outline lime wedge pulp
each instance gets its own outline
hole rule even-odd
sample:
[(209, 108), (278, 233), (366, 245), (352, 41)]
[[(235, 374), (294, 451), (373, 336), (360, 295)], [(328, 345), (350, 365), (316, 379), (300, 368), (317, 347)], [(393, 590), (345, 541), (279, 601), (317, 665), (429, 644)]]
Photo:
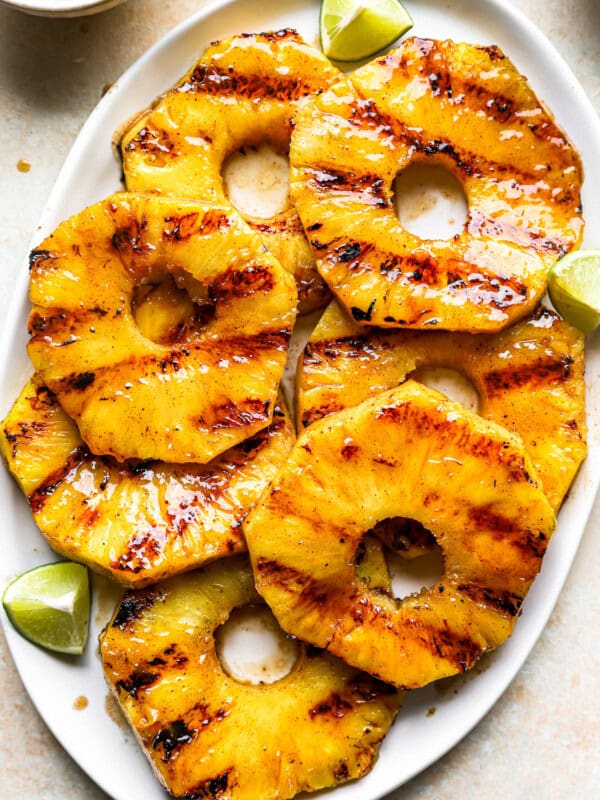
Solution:
[(22, 574), (10, 583), (3, 594), (2, 603), (9, 619), (18, 632), (32, 642), (49, 650), (70, 654), (82, 654), (87, 640), (90, 608), (90, 595), (88, 571), (86, 567), (72, 562), (57, 562), (36, 567)]
[(412, 18), (398, 0), (322, 0), (320, 18), (320, 34), (323, 51), (332, 60), (344, 62), (360, 61), (373, 55), (392, 44), (395, 40), (412, 27), (413, 23)]
[(600, 249), (583, 249), (569, 253), (555, 264), (550, 271), (548, 278), (548, 290), (552, 303), (563, 318), (586, 334), (590, 333), (600, 325)]

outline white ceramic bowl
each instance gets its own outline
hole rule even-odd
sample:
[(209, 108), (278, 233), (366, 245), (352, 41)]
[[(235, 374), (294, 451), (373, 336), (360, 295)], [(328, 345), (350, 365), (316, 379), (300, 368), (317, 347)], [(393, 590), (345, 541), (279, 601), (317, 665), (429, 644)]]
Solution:
[(94, 14), (111, 8), (126, 1), (124, 0), (0, 0), (1, 5), (33, 15), (51, 17), (75, 17)]

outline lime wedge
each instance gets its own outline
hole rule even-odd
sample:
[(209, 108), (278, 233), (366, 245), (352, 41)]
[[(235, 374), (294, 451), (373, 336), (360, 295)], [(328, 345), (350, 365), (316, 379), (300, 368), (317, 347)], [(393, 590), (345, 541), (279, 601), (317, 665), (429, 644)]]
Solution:
[(32, 642), (49, 650), (70, 654), (82, 654), (87, 640), (90, 606), (90, 593), (87, 567), (70, 562), (59, 562), (40, 566), (23, 573), (10, 583), (3, 594), (2, 603), (11, 622), (18, 632)]
[(584, 249), (571, 252), (557, 262), (550, 271), (548, 278), (548, 290), (552, 303), (562, 317), (586, 334), (592, 333), (600, 324), (600, 249)]
[(390, 45), (413, 25), (412, 18), (398, 0), (322, 0), (320, 16), (320, 31), (321, 43), (324, 53), (333, 60), (344, 62), (360, 61), (373, 55)]

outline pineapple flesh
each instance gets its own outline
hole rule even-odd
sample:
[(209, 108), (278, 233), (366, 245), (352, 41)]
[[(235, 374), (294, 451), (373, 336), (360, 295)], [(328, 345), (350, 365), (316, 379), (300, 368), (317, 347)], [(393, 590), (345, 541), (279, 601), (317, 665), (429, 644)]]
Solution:
[[(121, 148), (126, 186), (131, 191), (154, 191), (179, 197), (200, 198), (223, 207), (229, 203), (221, 173), (224, 161), (234, 152), (269, 142), (279, 154), (287, 154), (296, 111), (309, 97), (338, 80), (341, 73), (318, 51), (308, 45), (294, 30), (235, 36), (212, 44), (175, 87), (159, 98), (149, 111), (138, 117), (122, 138)], [(330, 295), (315, 266), (313, 256), (295, 209), (288, 201), (288, 206), (272, 218), (244, 217), (262, 238), (271, 252), (296, 279), (301, 312), (324, 306)]]
[[(31, 255), (30, 295), (33, 306), (29, 321), (30, 338), (27, 350), (41, 378), (79, 428), (82, 437), (92, 453), (123, 459), (157, 459), (174, 463), (205, 463), (270, 425), (296, 313), (297, 294), (292, 280), (243, 221), (228, 208), (150, 195), (121, 193), (107, 198), (62, 223)], [(197, 304), (204, 292), (204, 303), (179, 340), (162, 344), (145, 337), (135, 321), (133, 296), (140, 285), (159, 282), (170, 276), (192, 280)]]
[[(583, 172), (577, 152), (500, 48), (414, 38), (405, 40), (399, 48), (355, 71), (347, 80), (316, 97), (298, 114), (290, 150), (292, 199), (308, 234), (319, 270), (338, 299), (360, 325), (487, 332), (500, 330), (532, 310), (545, 292), (548, 267), (580, 242), (583, 228), (580, 194)], [(464, 230), (449, 240), (421, 239), (403, 228), (393, 208), (393, 179), (410, 163), (424, 163), (447, 169), (462, 185), (469, 206)]]
[(540, 307), (522, 321), (499, 333), (475, 335), (443, 332), (389, 331), (361, 328), (343, 312), (338, 303), (332, 302), (311, 335), (299, 363), (296, 386), (297, 418), (303, 427), (332, 412), (353, 406), (401, 383), (416, 369), (423, 367), (447, 367), (462, 373), (476, 389), (480, 401), (479, 414), (519, 434), (534, 465), (544, 491), (554, 509), (558, 510), (586, 454), (584, 358), (584, 336), (550, 310)]
[(176, 797), (242, 800), (284, 800), (302, 791), (314, 791), (362, 776), (372, 766), (380, 743), (401, 705), (402, 694), (324, 652), (300, 646), (300, 655), (290, 673), (275, 683), (255, 685), (232, 679), (219, 662), (215, 645), (215, 632), (235, 609), (260, 602), (247, 561), (236, 557), (143, 590), (128, 591), (100, 638), (100, 650), (106, 678), (162, 784)]
[[(534, 468), (518, 437), (416, 382), (411, 382), (318, 421), (301, 433), (283, 469), (243, 524), (259, 593), (265, 598), (283, 629), (398, 687), (413, 688), (469, 669), (483, 653), (500, 645), (511, 633), (522, 602), (541, 565), (542, 557), (555, 526), (555, 514), (539, 486)], [(437, 584), (397, 601), (371, 589), (354, 574), (355, 551), (364, 534), (382, 520), (399, 516), (416, 520), (433, 533), (444, 554), (445, 574)]]
[(75, 425), (46, 386), (30, 380), (4, 421), (0, 433), (0, 450), (9, 468), (29, 502), (35, 522), (51, 547), (64, 557), (86, 564), (93, 570), (129, 586), (141, 586), (194, 568), (210, 560), (247, 550), (240, 522), (285, 461), (294, 441), (293, 427), (283, 404), (277, 404), (272, 425), (205, 465), (167, 463), (155, 461), (116, 462), (113, 458), (90, 454)]

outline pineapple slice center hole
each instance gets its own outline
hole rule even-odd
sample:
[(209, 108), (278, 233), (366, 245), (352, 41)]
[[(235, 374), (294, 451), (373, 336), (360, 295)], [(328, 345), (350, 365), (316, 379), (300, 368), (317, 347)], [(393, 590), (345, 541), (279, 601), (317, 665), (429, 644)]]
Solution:
[(462, 373), (454, 369), (435, 366), (418, 368), (408, 377), (440, 392), (450, 399), (463, 405), (467, 410), (479, 413), (480, 399), (479, 394), (469, 379)]
[(132, 300), (132, 312), (137, 325), (145, 337), (159, 344), (168, 346), (192, 338), (192, 332), (196, 333), (214, 317), (214, 307), (203, 299), (204, 288), (192, 278), (183, 274), (178, 278), (182, 286), (170, 275), (157, 282), (143, 284), (135, 287)]
[(247, 146), (229, 156), (223, 164), (222, 175), (226, 193), (231, 203), (244, 217), (252, 219), (269, 219), (290, 208), (289, 190), (290, 186), (290, 171), (289, 158), (277, 151), (269, 144), (264, 143), (257, 146)]
[(390, 577), (392, 594), (397, 599), (401, 599), (429, 587), (433, 586), (440, 581), (444, 574), (444, 562), (442, 550), (436, 543), (426, 552), (419, 556), (408, 559), (398, 553), (388, 550), (385, 555)]
[(422, 164), (411, 164), (396, 176), (393, 186), (395, 212), (400, 222), (405, 229), (419, 238), (427, 240), (441, 240), (450, 239), (464, 230), (467, 222), (468, 206), (466, 196), (460, 182), (449, 172), (442, 167)]
[(291, 672), (299, 658), (300, 652), (298, 642), (284, 633), (269, 608), (263, 605), (252, 605), (233, 611), (229, 618), (215, 633), (217, 655), (224, 670), (230, 677), (241, 683), (257, 685), (274, 683), (282, 679)]

